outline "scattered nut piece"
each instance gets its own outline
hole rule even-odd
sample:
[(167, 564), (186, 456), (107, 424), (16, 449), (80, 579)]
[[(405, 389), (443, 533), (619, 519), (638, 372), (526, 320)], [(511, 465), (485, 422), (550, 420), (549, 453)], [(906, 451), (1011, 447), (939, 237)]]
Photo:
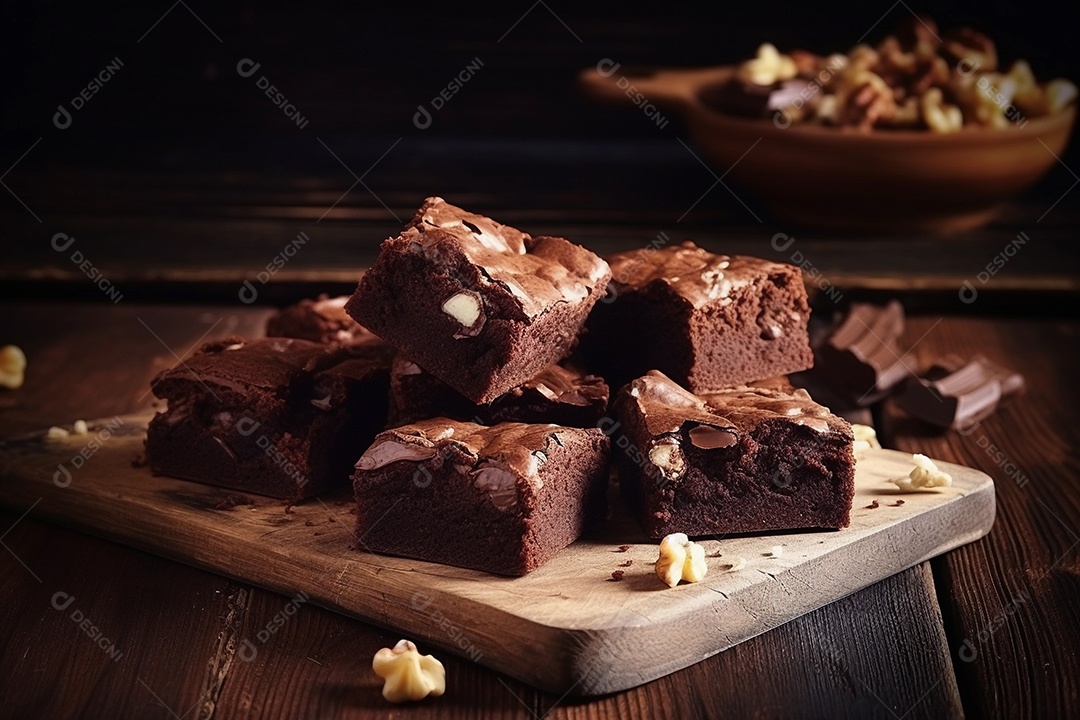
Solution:
[(951, 475), (939, 469), (934, 462), (924, 455), (916, 453), (912, 456), (915, 466), (907, 477), (890, 479), (888, 482), (895, 484), (901, 491), (912, 492), (917, 490), (951, 486), (952, 482)]
[(16, 345), (7, 345), (0, 348), (0, 387), (11, 389), (19, 389), (23, 384), (27, 362), (24, 352)]
[(666, 536), (661, 542), (655, 569), (657, 576), (671, 588), (679, 584), (680, 580), (693, 583), (700, 581), (707, 573), (704, 547), (689, 540), (688, 535), (681, 533), (674, 533)]
[(391, 702), (418, 701), (430, 696), (442, 696), (445, 691), (445, 669), (441, 662), (430, 655), (421, 656), (413, 642), (402, 639), (392, 649), (384, 648), (379, 650), (374, 657), (372, 667), (376, 674), (385, 680), (382, 692), (384, 698)]
[(626, 552), (630, 549), (630, 545), (622, 545), (618, 546), (615, 552)]
[(866, 425), (853, 423), (851, 426), (854, 437), (853, 450), (856, 458), (863, 456), (869, 449), (881, 449), (881, 445), (877, 438), (876, 431), (873, 427)]
[(880, 506), (879, 501), (875, 498), (867, 507), (866, 505), (864, 509), (876, 509)]
[(797, 74), (798, 70), (795, 60), (787, 55), (780, 54), (776, 47), (768, 43), (761, 45), (758, 49), (756, 58), (744, 62), (738, 69), (738, 74), (741, 79), (757, 85), (768, 86), (778, 82), (794, 78)]
[(727, 572), (734, 572), (742, 569), (746, 566), (746, 562), (745, 558), (739, 557), (734, 557), (728, 567)]
[(625, 571), (620, 570), (616, 570), (611, 573), (610, 581), (619, 582), (617, 581), (622, 581), (625, 574)]
[(51, 440), (62, 439), (69, 437), (70, 433), (64, 428), (57, 426), (52, 426), (47, 431), (46, 438)]
[(628, 567), (632, 566), (633, 562), (633, 560), (628, 560), (624, 562), (619, 564), (619, 567)]
[(784, 550), (783, 545), (776, 545), (771, 548), (770, 553), (771, 556), (777, 558), (783, 556)]
[(900, 499), (898, 499), (889, 506), (895, 507), (899, 507), (904, 505), (905, 504), (904, 500)]
[(78, 435), (84, 435), (88, 434), (89, 429), (87, 423), (83, 420), (80, 419), (75, 421), (73, 425), (73, 434)]

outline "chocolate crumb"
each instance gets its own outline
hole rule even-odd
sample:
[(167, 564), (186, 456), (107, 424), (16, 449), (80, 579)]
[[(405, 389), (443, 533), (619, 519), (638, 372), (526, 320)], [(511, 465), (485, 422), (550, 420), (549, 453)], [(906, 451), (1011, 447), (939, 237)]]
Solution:
[(304, 526), (311, 527), (315, 525), (315, 523), (311, 520), (309, 519), (304, 522)]
[(633, 562), (633, 560), (628, 560), (624, 562), (619, 564), (619, 567), (628, 567), (632, 566)]
[(894, 503), (891, 504), (892, 507), (899, 507), (905, 504), (905, 501), (901, 499), (897, 499)]
[(611, 577), (609, 581), (613, 581), (615, 582), (622, 581), (625, 574), (625, 572), (620, 570), (616, 570), (611, 573)]
[(255, 505), (254, 501), (247, 497), (241, 494), (230, 494), (223, 498), (215, 507), (216, 510), (230, 510), (239, 505)]
[(626, 552), (630, 549), (630, 545), (623, 544), (625, 545), (619, 545), (616, 551), (617, 552)]
[(865, 505), (865, 509), (875, 509), (879, 507), (879, 501), (876, 499), (872, 501), (870, 505), (866, 506)]

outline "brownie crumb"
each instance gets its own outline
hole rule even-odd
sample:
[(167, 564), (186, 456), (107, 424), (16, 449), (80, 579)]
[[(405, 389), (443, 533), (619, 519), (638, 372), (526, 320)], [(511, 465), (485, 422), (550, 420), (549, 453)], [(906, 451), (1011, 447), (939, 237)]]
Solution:
[(899, 499), (890, 505), (893, 507), (899, 507), (904, 505), (905, 501), (901, 499)]
[(627, 545), (623, 544), (625, 545), (620, 545), (616, 550), (616, 552), (626, 552), (630, 549), (630, 545)]
[(865, 509), (875, 509), (879, 507), (879, 501), (876, 499), (872, 501), (870, 505), (866, 506), (865, 505)]
[(619, 567), (628, 567), (632, 566), (633, 562), (633, 560), (628, 560), (624, 562), (619, 564)]
[(304, 522), (304, 526), (310, 527), (315, 526), (315, 522), (309, 519)]
[(611, 573), (611, 577), (609, 581), (616, 582), (622, 581), (626, 572), (620, 570), (616, 570)]
[(230, 510), (240, 505), (253, 505), (255, 504), (253, 500), (241, 494), (230, 494), (223, 498), (215, 507), (216, 510)]

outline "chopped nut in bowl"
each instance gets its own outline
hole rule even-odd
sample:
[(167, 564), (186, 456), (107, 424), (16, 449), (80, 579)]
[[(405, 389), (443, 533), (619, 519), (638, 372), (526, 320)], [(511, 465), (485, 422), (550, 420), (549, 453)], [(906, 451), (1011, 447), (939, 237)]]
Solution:
[(778, 220), (805, 227), (862, 233), (921, 232), (944, 234), (972, 229), (992, 219), (1002, 205), (1029, 187), (1055, 165), (1067, 142), (1075, 118), (1077, 89), (1069, 80), (1040, 78), (1024, 60), (1002, 62), (993, 40), (973, 29), (963, 28), (942, 33), (930, 19), (914, 19), (875, 45), (858, 44), (846, 53), (827, 55), (763, 44), (755, 57), (738, 65), (684, 70), (660, 70), (627, 78), (605, 67), (585, 72), (580, 79), (586, 91), (599, 99), (626, 102), (626, 82), (657, 107), (682, 114), (694, 141), (718, 173), (769, 209)]

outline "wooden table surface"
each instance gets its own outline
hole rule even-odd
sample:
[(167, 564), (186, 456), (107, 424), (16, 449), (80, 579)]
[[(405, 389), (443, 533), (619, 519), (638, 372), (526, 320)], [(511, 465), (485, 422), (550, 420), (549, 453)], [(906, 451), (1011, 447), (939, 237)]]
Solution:
[[(0, 655), (0, 717), (467, 717), (560, 718), (877, 717), (888, 718), (1005, 717), (1059, 718), (1080, 713), (1080, 559), (1080, 472), (1077, 355), (1080, 324), (1075, 318), (923, 314), (910, 318), (906, 332), (907, 361), (920, 368), (942, 353), (984, 354), (1025, 374), (1029, 391), (966, 434), (929, 432), (886, 404), (876, 410), (885, 445), (974, 466), (997, 481), (998, 517), (987, 538), (911, 569), (675, 674), (616, 695), (579, 701), (545, 694), (476, 664), (440, 652), (449, 678), (445, 697), (401, 708), (383, 702), (370, 663), (376, 649), (396, 642), (398, 634), (304, 604), (268, 641), (251, 663), (237, 657), (239, 641), (267, 626), (290, 598), (39, 521), (33, 507), (0, 512), (0, 624), (4, 639)], [(8, 436), (81, 418), (109, 417), (147, 407), (149, 379), (206, 338), (232, 333), (257, 334), (267, 311), (256, 307), (7, 301), (0, 342), (20, 344), (30, 360), (25, 387), (0, 394), (0, 435)], [(82, 627), (52, 605), (56, 593), (66, 593), (90, 625)], [(98, 644), (116, 646), (112, 658)]]

